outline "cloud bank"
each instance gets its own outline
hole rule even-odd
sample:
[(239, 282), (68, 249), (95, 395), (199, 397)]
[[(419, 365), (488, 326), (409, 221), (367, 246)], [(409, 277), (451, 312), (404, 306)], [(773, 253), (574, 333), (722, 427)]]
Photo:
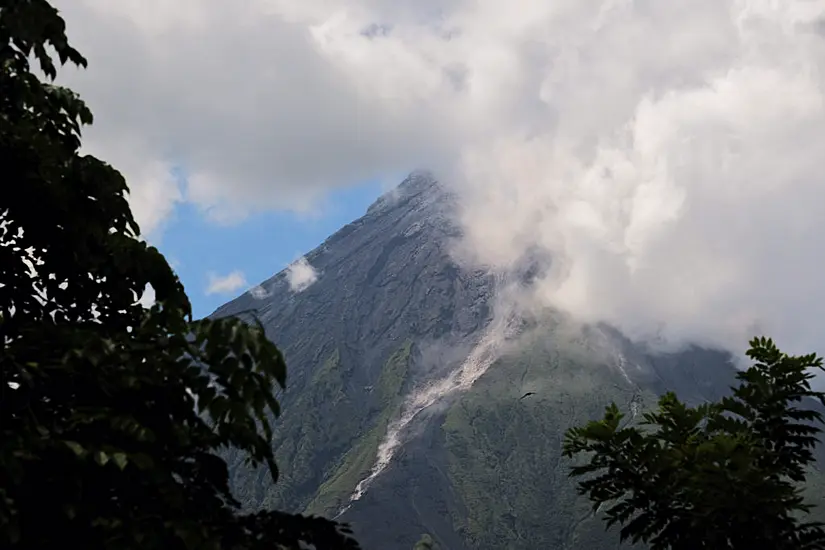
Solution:
[[(606, 321), (637, 337), (657, 336), (676, 343), (690, 340), (740, 350), (756, 329), (775, 336), (785, 348), (822, 350), (824, 291), (822, 282), (825, 187), (821, 167), (825, 141), (825, 0), (552, 0), (426, 0), (402, 6), (389, 0), (251, 0), (238, 4), (220, 0), (160, 1), (62, 0), (71, 37), (90, 59), (90, 70), (65, 78), (88, 99), (98, 118), (88, 145), (126, 171), (144, 224), (159, 226), (174, 201), (190, 199), (223, 220), (266, 208), (307, 208), (330, 188), (420, 167), (433, 169), (461, 195), (462, 254), (498, 272), (508, 272), (534, 250), (551, 252), (553, 267), (534, 284), (532, 302), (565, 309), (585, 321)], [(182, 191), (167, 181), (171, 161), (183, 163), (191, 177)]]
[(288, 266), (285, 271), (287, 281), (291, 291), (297, 293), (301, 292), (310, 286), (318, 279), (318, 273), (308, 262), (305, 257), (302, 257)]
[(538, 303), (566, 309), (582, 321), (607, 321), (637, 339), (655, 339), (675, 344), (691, 341), (741, 351), (755, 331), (766, 331), (794, 350), (822, 349), (823, 324), (817, 319), (825, 298), (820, 273), (825, 245), (821, 239), (825, 184), (817, 160), (825, 149), (825, 46), (823, 2), (742, 2), (640, 3), (603, 4), (598, 17), (585, 15), (587, 1), (567, 12), (581, 17), (558, 19), (558, 53), (546, 68), (540, 96), (547, 106), (545, 124), (537, 130), (505, 132), (467, 151), (459, 173), (466, 177), (467, 191), (463, 219), (471, 249), (482, 263), (506, 270), (531, 249), (551, 251), (555, 264), (533, 289)]

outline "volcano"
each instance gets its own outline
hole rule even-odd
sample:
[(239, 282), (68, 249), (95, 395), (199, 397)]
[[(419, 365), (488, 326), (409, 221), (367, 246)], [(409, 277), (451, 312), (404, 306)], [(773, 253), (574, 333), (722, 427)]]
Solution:
[[(415, 173), (372, 205), (364, 216), (338, 231), (304, 258), (317, 274), (313, 283), (295, 288), (285, 270), (218, 309), (212, 317), (255, 314), (287, 358), (288, 380), (274, 442), (281, 478), (273, 485), (264, 471), (247, 468), (239, 456), (228, 455), (234, 493), (249, 511), (273, 507), (348, 521), (366, 550), (410, 550), (425, 532), (444, 550), (622, 549), (617, 531), (607, 530), (567, 476), (570, 464), (560, 456), (564, 430), (601, 416), (610, 401), (621, 405), (632, 419), (670, 389), (690, 404), (717, 399), (734, 383), (735, 367), (726, 352), (691, 346), (673, 353), (655, 353), (606, 326), (576, 327), (559, 312), (525, 318), (507, 299), (507, 293), (524, 285), (551, 260), (537, 253), (517, 274), (506, 277), (462, 266), (451, 252), (461, 230), (452, 222), (456, 198), (428, 173)], [(815, 476), (811, 492), (825, 494), (825, 485)]]

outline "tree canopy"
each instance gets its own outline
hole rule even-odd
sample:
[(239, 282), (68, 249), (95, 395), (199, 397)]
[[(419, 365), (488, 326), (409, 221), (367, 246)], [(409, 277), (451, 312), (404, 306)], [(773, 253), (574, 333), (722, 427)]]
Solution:
[[(92, 122), (92, 112), (75, 93), (54, 83), (58, 66), (68, 63), (86, 67), (86, 59), (68, 43), (64, 20), (46, 0), (0, 0), (0, 163), (4, 187), (0, 204), (0, 374), (0, 547), (43, 550), (73, 546), (91, 549), (236, 549), (359, 548), (346, 526), (323, 519), (270, 511), (243, 515), (230, 492), (227, 466), (217, 453), (229, 447), (242, 451), (251, 465), (264, 464), (278, 478), (271, 444), (272, 424), (280, 410), (274, 393), (287, 382), (283, 356), (258, 325), (233, 319), (195, 321), (183, 286), (160, 252), (143, 241), (127, 201), (128, 186), (118, 171), (96, 157), (79, 154), (82, 127)], [(157, 299), (149, 309), (138, 300), (150, 285)]]
[(564, 444), (564, 456), (585, 459), (572, 469), (571, 476), (585, 478), (577, 484), (580, 493), (589, 496), (595, 512), (603, 508), (607, 525), (620, 524), (620, 538), (648, 543), (651, 549), (740, 549), (763, 548), (795, 550), (825, 548), (825, 525), (807, 519), (811, 508), (802, 497), (802, 485), (815, 460), (814, 452), (824, 417), (816, 402), (825, 406), (825, 393), (813, 391), (810, 382), (816, 370), (822, 370), (822, 359), (815, 355), (791, 356), (781, 352), (769, 338), (752, 339), (748, 355), (755, 363), (737, 376), (740, 382), (730, 395), (717, 402), (688, 407), (671, 392), (660, 399), (658, 410), (644, 414), (642, 424), (629, 427), (615, 404), (609, 406), (603, 419), (568, 431)]

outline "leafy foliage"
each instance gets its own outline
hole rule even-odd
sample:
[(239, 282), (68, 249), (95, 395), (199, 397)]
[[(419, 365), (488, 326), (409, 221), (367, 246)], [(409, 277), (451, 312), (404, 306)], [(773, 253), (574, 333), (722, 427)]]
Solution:
[[(622, 403), (632, 400), (633, 392), (628, 390), (621, 375), (598, 361), (585, 347), (569, 342), (560, 334), (542, 331), (534, 336), (537, 342), (520, 346), (518, 354), (502, 359), (448, 410), (442, 427), (449, 459), (445, 469), (450, 475), (453, 491), (460, 499), (452, 520), (469, 548), (507, 548), (523, 550), (542, 548), (576, 548), (605, 550), (619, 547), (617, 537), (601, 528), (598, 518), (593, 517), (585, 499), (577, 496), (574, 484), (566, 475), (570, 463), (562, 458), (562, 435), (567, 429), (600, 415), (605, 405), (613, 400)], [(655, 402), (656, 395), (644, 389), (640, 394), (644, 402)], [(535, 390), (535, 395), (523, 400), (518, 399), (526, 389)], [(433, 525), (428, 532), (435, 536), (441, 534)], [(545, 348), (546, 342), (552, 342), (552, 349)]]
[(804, 520), (812, 507), (803, 500), (801, 485), (814, 461), (813, 450), (822, 431), (823, 413), (806, 404), (814, 398), (825, 405), (825, 393), (811, 390), (812, 370), (822, 370), (822, 360), (815, 355), (791, 356), (781, 352), (769, 338), (752, 339), (748, 355), (756, 363), (738, 376), (740, 383), (727, 398), (690, 408), (670, 392), (660, 399), (658, 410), (645, 414), (641, 426), (623, 426), (623, 415), (615, 404), (608, 407), (603, 419), (567, 431), (563, 453), (569, 457), (589, 453), (589, 461), (572, 469), (572, 477), (587, 476), (577, 487), (592, 500), (594, 511), (606, 505), (607, 525), (622, 524), (621, 539), (648, 542), (652, 549), (747, 548), (801, 549), (825, 549), (825, 523)]
[[(64, 21), (46, 0), (0, 0), (0, 155), (5, 187), (0, 212), (0, 335), (3, 345), (0, 365), (0, 547), (12, 549), (51, 549), (72, 543), (82, 548), (296, 549), (310, 543), (319, 549), (358, 548), (347, 527), (324, 519), (267, 511), (242, 516), (229, 489), (227, 466), (216, 454), (229, 448), (242, 452), (251, 466), (262, 465), (277, 479), (271, 443), (272, 419), (280, 413), (275, 391), (287, 382), (283, 357), (258, 324), (252, 326), (234, 318), (194, 321), (184, 288), (159, 251), (143, 242), (126, 200), (127, 184), (114, 168), (91, 156), (79, 154), (81, 126), (92, 122), (91, 110), (71, 90), (52, 84), (57, 71), (50, 49), (60, 62), (86, 66), (86, 60), (68, 44)], [(146, 287), (154, 288), (157, 302), (149, 309), (138, 302)], [(29, 66), (33, 58), (49, 82), (42, 81)]]

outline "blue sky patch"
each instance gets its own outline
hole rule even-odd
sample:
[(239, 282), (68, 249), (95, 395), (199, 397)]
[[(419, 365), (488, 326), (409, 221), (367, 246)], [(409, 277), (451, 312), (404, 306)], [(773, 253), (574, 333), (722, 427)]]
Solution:
[[(200, 317), (210, 314), (219, 306), (270, 277), (320, 244), (339, 228), (363, 215), (369, 205), (379, 197), (383, 190), (378, 182), (331, 191), (320, 206), (320, 212), (305, 214), (290, 212), (271, 212), (255, 214), (234, 225), (217, 224), (209, 220), (197, 206), (190, 203), (180, 203), (164, 227), (162, 238), (158, 246), (175, 269), (185, 286), (192, 303), (195, 316)], [(210, 276), (223, 277), (235, 271), (242, 272), (247, 284), (233, 292), (207, 294)]]

